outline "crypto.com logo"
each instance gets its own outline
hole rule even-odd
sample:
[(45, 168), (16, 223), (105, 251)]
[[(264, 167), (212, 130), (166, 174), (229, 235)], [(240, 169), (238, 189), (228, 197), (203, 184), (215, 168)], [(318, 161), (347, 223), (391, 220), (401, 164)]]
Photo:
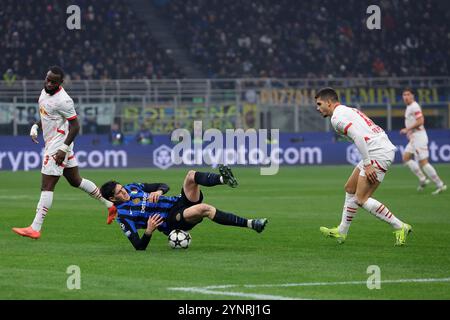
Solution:
[(173, 164), (171, 156), (172, 149), (169, 147), (165, 145), (161, 145), (153, 151), (153, 162), (155, 166), (162, 169), (166, 169), (172, 166)]
[(346, 158), (349, 163), (356, 166), (361, 160), (361, 156), (356, 146), (352, 144), (348, 146), (346, 150)]
[(277, 173), (279, 169), (279, 129), (270, 129), (270, 137), (267, 129), (262, 129), (257, 130), (253, 129), (244, 130), (242, 129), (226, 129), (224, 135), (220, 130), (212, 128), (208, 129), (203, 132), (202, 121), (194, 121), (194, 137), (191, 136), (191, 132), (185, 129), (177, 129), (172, 132), (171, 141), (180, 141), (173, 148), (171, 153), (172, 163), (176, 165), (204, 165), (215, 166), (219, 164), (230, 165), (260, 165), (260, 171), (261, 175), (273, 175)]

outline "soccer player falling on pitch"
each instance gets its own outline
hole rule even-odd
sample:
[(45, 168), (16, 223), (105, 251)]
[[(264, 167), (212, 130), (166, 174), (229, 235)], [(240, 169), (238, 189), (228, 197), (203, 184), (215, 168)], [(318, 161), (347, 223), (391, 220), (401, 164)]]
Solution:
[(359, 110), (342, 105), (335, 90), (331, 88), (323, 88), (316, 95), (316, 109), (324, 117), (331, 117), (331, 123), (336, 132), (348, 138), (355, 144), (361, 155), (362, 159), (354, 169), (345, 186), (346, 196), (340, 226), (333, 228), (320, 227), (320, 231), (326, 236), (336, 238), (339, 243), (345, 242), (350, 225), (357, 212), (358, 206), (363, 208), (378, 218), (388, 223), (394, 228), (395, 246), (405, 245), (407, 236), (412, 230), (411, 226), (401, 221), (383, 204), (371, 197), (382, 181), (395, 156), (396, 147), (392, 144), (382, 128), (377, 125), (363, 113)]
[[(403, 92), (403, 100), (406, 106), (405, 115), (405, 128), (401, 129), (400, 133), (406, 135), (409, 141), (403, 155), (403, 161), (418, 178), (419, 182), (418, 191), (422, 191), (430, 182), (421, 170), (436, 184), (437, 188), (432, 194), (436, 195), (446, 190), (447, 186), (442, 182), (433, 166), (429, 162), (428, 137), (424, 125), (424, 117), (420, 105), (415, 101), (412, 89), (407, 88)], [(416, 161), (412, 160), (413, 154), (420, 164), (418, 165)]]
[(41, 190), (40, 200), (37, 206), (35, 218), (31, 225), (25, 228), (13, 228), (12, 230), (19, 235), (37, 239), (41, 236), (41, 228), (45, 217), (53, 202), (53, 195), (54, 189), (61, 175), (65, 177), (71, 186), (81, 189), (104, 204), (108, 209), (108, 215), (107, 222), (111, 223), (116, 214), (116, 209), (112, 203), (102, 197), (98, 188), (94, 183), (80, 176), (77, 162), (74, 155), (73, 146), (73, 142), (79, 131), (80, 127), (74, 107), (73, 101), (62, 86), (64, 78), (64, 71), (58, 66), (49, 67), (45, 80), (44, 87), (39, 98), (39, 110), (41, 119), (38, 124), (33, 124), (30, 134), (31, 138), (35, 143), (39, 143), (37, 139), (39, 127), (43, 130), (43, 136), (45, 143), (43, 162), (41, 171), (42, 175)]
[[(166, 184), (158, 183), (134, 183), (123, 186), (115, 181), (109, 181), (100, 188), (103, 197), (113, 202), (116, 206), (118, 215), (116, 220), (119, 224), (123, 232), (136, 250), (145, 250), (149, 244), (153, 231), (157, 229), (166, 235), (176, 228), (186, 231), (190, 230), (203, 220), (203, 218), (207, 218), (219, 224), (253, 229), (259, 233), (263, 231), (268, 221), (267, 219), (247, 219), (220, 210), (203, 202), (203, 196), (199, 185), (209, 187), (226, 184), (233, 188), (237, 187), (237, 181), (229, 167), (219, 165), (220, 174), (200, 172), (190, 170), (184, 180), (180, 196), (162, 196), (170, 189)], [(138, 229), (145, 229), (141, 238), (138, 233)]]

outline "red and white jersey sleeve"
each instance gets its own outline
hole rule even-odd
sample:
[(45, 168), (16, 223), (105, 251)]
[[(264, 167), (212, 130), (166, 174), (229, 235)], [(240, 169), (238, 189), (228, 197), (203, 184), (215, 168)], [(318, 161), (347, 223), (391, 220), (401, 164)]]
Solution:
[(52, 95), (47, 94), (43, 89), (39, 98), (39, 108), (45, 145), (46, 153), (56, 152), (58, 149), (64, 142), (68, 134), (69, 125), (68, 121), (77, 118), (77, 115), (74, 106), (74, 102), (64, 89), (61, 87), (58, 92)]
[[(407, 106), (407, 107), (405, 111), (405, 127), (408, 128), (414, 125), (419, 118), (424, 116), (423, 115), (422, 110), (419, 104), (415, 101), (414, 102)], [(417, 128), (412, 130), (412, 136), (419, 137), (426, 136), (425, 128), (422, 124), (421, 126)]]
[(361, 111), (355, 108), (351, 108), (343, 105), (339, 105), (335, 109), (331, 118), (331, 123), (336, 132), (347, 137), (354, 142), (356, 137), (362, 137), (366, 143), (369, 154), (382, 150), (387, 151), (396, 150), (396, 147), (392, 144), (382, 128), (377, 125)]

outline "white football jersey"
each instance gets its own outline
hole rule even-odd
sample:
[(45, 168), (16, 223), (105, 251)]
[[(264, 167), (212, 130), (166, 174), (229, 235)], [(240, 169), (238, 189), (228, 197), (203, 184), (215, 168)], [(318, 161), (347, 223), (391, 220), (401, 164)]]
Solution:
[[(415, 101), (414, 102), (407, 106), (405, 112), (405, 127), (409, 127), (415, 124), (418, 118), (422, 117), (423, 116), (421, 108), (419, 104)], [(411, 138), (415, 138), (419, 139), (422, 138), (427, 138), (427, 135), (425, 129), (423, 125), (421, 125), (421, 126), (415, 129), (413, 129), (409, 137), (411, 140)]]
[[(65, 88), (60, 87), (59, 91), (52, 95), (50, 95), (43, 89), (39, 98), (39, 109), (42, 126), (43, 135), (45, 143), (45, 152), (48, 153), (56, 152), (58, 149), (64, 142), (68, 134), (69, 125), (68, 120), (74, 120), (77, 116), (74, 106), (74, 102), (64, 89)], [(72, 150), (73, 146), (73, 142), (70, 147)]]
[(348, 137), (353, 141), (355, 137), (348, 136), (348, 128), (353, 127), (353, 131), (359, 136), (363, 137), (367, 144), (367, 147), (369, 154), (373, 155), (374, 152), (383, 151), (389, 151), (396, 150), (396, 148), (391, 142), (382, 128), (377, 125), (361, 111), (355, 108), (351, 108), (344, 105), (338, 105), (335, 109), (331, 118), (331, 123), (336, 132), (340, 134)]

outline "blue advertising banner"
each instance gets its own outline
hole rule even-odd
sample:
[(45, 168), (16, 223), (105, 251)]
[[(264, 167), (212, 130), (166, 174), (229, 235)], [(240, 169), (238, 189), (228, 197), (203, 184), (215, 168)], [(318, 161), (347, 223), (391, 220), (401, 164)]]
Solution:
[[(192, 148), (179, 155), (182, 159), (182, 164), (175, 164), (172, 151), (176, 145), (169, 135), (154, 135), (152, 144), (146, 145), (140, 145), (134, 141), (120, 145), (112, 145), (109, 141), (107, 135), (85, 135), (77, 137), (75, 145), (75, 154), (80, 168), (146, 168), (154, 167), (162, 169), (167, 169), (173, 167), (209, 165), (208, 158), (212, 164), (228, 159), (228, 164), (266, 166), (267, 157), (261, 156), (261, 151), (249, 148), (249, 143), (245, 143), (245, 150), (229, 144), (224, 136), (223, 143), (224, 149), (211, 157), (206, 156), (210, 142), (205, 143), (195, 146), (193, 140)], [(280, 165), (315, 165), (356, 164), (360, 159), (358, 150), (348, 142), (342, 141), (333, 133), (280, 133), (277, 150), (269, 143), (268, 156), (276, 154)], [(0, 170), (12, 171), (41, 169), (43, 144), (34, 144), (28, 136), (0, 136)], [(428, 130), (429, 141), (430, 161), (438, 163), (450, 163), (450, 130)], [(395, 163), (401, 163), (401, 156), (407, 144), (406, 137), (401, 135), (397, 132), (389, 132), (389, 137), (397, 148)], [(276, 142), (272, 139), (263, 139), (259, 136), (259, 143)], [(244, 162), (237, 162), (241, 155)]]

